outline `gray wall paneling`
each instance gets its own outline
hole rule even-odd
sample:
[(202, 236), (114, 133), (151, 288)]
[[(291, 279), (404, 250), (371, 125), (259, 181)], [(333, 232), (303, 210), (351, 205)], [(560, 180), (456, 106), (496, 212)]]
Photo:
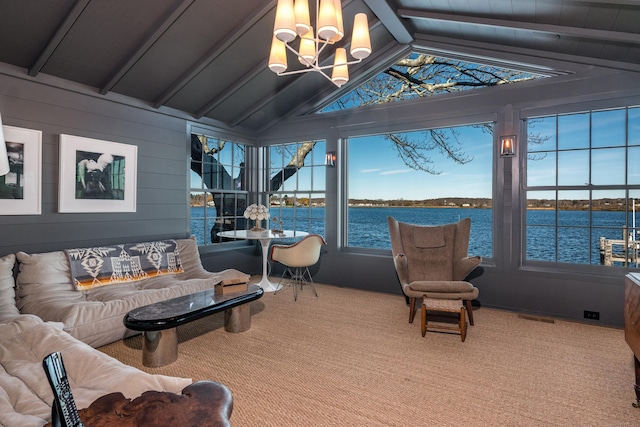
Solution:
[[(189, 236), (186, 186), (188, 174), (186, 157), (188, 152), (186, 132), (187, 119), (179, 116), (136, 106), (108, 99), (102, 99), (80, 89), (76, 91), (0, 74), (0, 111), (5, 125), (28, 128), (42, 131), (42, 215), (0, 216), (0, 256), (21, 251), (35, 253), (67, 248), (171, 238), (184, 238)], [(137, 173), (137, 211), (132, 213), (58, 213), (59, 134), (68, 134), (138, 146)], [(216, 269), (237, 268), (250, 273), (258, 272), (258, 258), (254, 257), (255, 247), (248, 246), (219, 256), (215, 253), (203, 254), (204, 264)]]
[[(42, 215), (0, 216), (3, 237), (0, 241), (0, 253), (10, 253), (18, 250), (35, 251), (131, 241), (140, 241), (165, 237), (185, 237), (189, 234), (184, 223), (187, 213), (185, 202), (186, 164), (185, 121), (168, 115), (155, 113), (45, 85), (0, 75), (0, 103), (4, 124), (39, 130), (43, 132), (42, 165)], [(137, 212), (131, 213), (58, 213), (59, 134), (68, 134), (138, 146), (137, 191)]]

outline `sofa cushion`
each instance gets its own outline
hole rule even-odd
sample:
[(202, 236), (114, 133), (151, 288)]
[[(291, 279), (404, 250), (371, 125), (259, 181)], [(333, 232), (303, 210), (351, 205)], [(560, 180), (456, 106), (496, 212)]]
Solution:
[(15, 262), (15, 255), (10, 254), (0, 259), (0, 320), (7, 319), (20, 314), (16, 306), (15, 295), (15, 285), (13, 273), (13, 269)]
[(53, 396), (42, 366), (42, 359), (52, 352), (61, 351), (73, 395), (79, 409), (88, 407), (94, 400), (108, 393), (120, 392), (128, 398), (134, 398), (149, 390), (168, 391), (177, 393), (191, 383), (190, 379), (148, 374), (125, 364), (73, 338), (68, 334), (34, 316), (23, 315), (6, 322), (0, 322), (0, 425), (28, 427), (33, 426), (42, 426), (50, 419)]
[(53, 301), (64, 301), (72, 304), (85, 300), (84, 295), (76, 290), (71, 281), (69, 263), (66, 254), (62, 251), (28, 254), (24, 252), (18, 252), (16, 256), (19, 263), (19, 271), (16, 281), (16, 292), (17, 306), (22, 314), (25, 303), (35, 306)]
[(77, 290), (86, 290), (102, 286), (126, 282), (131, 282), (165, 274), (176, 274), (184, 271), (182, 265), (176, 240), (166, 240), (150, 242), (123, 244), (85, 248), (78, 248), (65, 250), (69, 260), (73, 282)]
[(414, 281), (409, 284), (409, 288), (413, 291), (426, 292), (450, 293), (467, 292), (472, 291), (474, 287), (471, 283), (464, 281)]

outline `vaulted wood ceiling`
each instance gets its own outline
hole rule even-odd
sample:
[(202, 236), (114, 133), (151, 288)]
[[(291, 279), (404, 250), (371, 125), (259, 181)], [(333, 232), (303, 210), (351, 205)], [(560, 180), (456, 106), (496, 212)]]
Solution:
[[(630, 70), (640, 72), (640, 1), (630, 0), (343, 0), (345, 33), (349, 36), (354, 14), (364, 11), (369, 17), (373, 54), (360, 64), (350, 67), (351, 81), (340, 90), (316, 72), (278, 78), (267, 67), (276, 0), (229, 1), (225, 0), (0, 0), (0, 61), (24, 69), (25, 76), (50, 75), (88, 86), (103, 94), (111, 92), (139, 99), (156, 108), (168, 107), (186, 112), (195, 119), (208, 118), (254, 133), (260, 133), (284, 118), (311, 112), (383, 69), (415, 47), (445, 51), (479, 48), (494, 50), (503, 54), (525, 54), (532, 58), (558, 59)], [(341, 43), (348, 44), (348, 36)]]

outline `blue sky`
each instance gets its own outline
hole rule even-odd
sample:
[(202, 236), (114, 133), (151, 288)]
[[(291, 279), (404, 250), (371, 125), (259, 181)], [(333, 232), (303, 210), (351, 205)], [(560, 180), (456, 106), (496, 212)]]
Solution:
[(466, 155), (473, 158), (471, 162), (460, 165), (445, 157), (437, 150), (430, 151), (429, 155), (433, 161), (433, 168), (442, 172), (437, 175), (415, 170), (406, 165), (398, 156), (391, 143), (380, 136), (351, 138), (349, 142), (349, 163), (348, 168), (349, 198), (356, 199), (430, 199), (446, 197), (475, 197), (492, 198), (492, 136), (479, 129), (470, 127), (458, 127), (461, 146)]
[[(527, 169), (527, 182), (529, 186), (555, 186), (556, 168), (557, 163), (559, 185), (586, 186), (590, 183), (596, 185), (640, 184), (640, 161), (636, 161), (640, 156), (640, 109), (634, 108), (628, 110), (622, 109), (573, 114), (556, 117), (550, 117), (530, 120), (529, 132), (548, 138), (541, 144), (530, 144), (528, 148), (530, 153)], [(564, 192), (561, 198), (574, 199), (588, 199), (588, 193), (583, 190)], [(595, 191), (593, 197), (624, 197), (624, 191)], [(624, 147), (628, 138), (629, 148)], [(627, 112), (629, 124), (626, 128)], [(559, 151), (555, 152), (556, 144)]]

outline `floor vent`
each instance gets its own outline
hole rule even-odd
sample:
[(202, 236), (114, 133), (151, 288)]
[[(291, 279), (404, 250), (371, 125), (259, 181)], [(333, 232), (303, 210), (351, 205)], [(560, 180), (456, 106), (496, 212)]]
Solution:
[(531, 315), (527, 315), (519, 314), (518, 317), (522, 319), (536, 321), (547, 323), (555, 323), (555, 320), (553, 319), (535, 316)]

